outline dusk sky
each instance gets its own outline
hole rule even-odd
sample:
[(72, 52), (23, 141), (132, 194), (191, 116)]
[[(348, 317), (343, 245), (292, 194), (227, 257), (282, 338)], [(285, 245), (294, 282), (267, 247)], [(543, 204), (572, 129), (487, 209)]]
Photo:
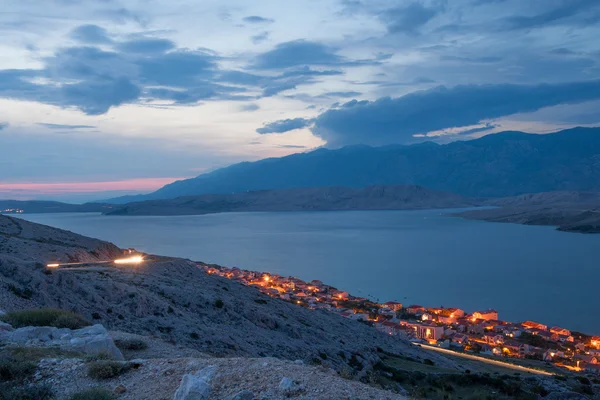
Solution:
[(69, 200), (76, 202), (154, 190), (173, 180), (190, 177), (239, 161), (276, 157), (324, 146), (333, 148), (356, 144), (381, 145), (434, 140), (443, 143), (514, 129), (543, 134), (572, 126), (600, 126), (600, 0), (434, 0), (426, 1), (344, 0), (23, 0), (2, 2), (0, 22), (0, 198)]

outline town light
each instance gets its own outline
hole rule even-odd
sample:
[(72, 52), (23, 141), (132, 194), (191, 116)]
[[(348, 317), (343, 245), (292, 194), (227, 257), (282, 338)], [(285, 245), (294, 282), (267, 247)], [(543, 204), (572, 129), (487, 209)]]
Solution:
[(270, 281), (270, 277), (267, 275), (265, 275), (263, 279), (264, 279), (265, 282), (269, 282)]
[(144, 260), (142, 256), (135, 256), (131, 257), (122, 259), (118, 259), (114, 260), (114, 263), (117, 264), (138, 264), (143, 262)]

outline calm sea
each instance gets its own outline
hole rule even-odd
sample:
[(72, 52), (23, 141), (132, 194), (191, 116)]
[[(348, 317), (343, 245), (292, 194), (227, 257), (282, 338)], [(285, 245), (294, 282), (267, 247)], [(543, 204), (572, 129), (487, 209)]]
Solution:
[(94, 214), (28, 214), (22, 218), (113, 242), (121, 247), (133, 247), (144, 252), (189, 258), (194, 260), (294, 276), (307, 280), (317, 279), (356, 295), (428, 306), (458, 307), (468, 311), (490, 308), (498, 309), (501, 319), (511, 321), (532, 320), (593, 334), (600, 334), (598, 278), (599, 272), (600, 236), (558, 232), (552, 228), (472, 221), (445, 216), (450, 210), (429, 210), (425, 211), (384, 211), (240, 213), (168, 217), (111, 217)]

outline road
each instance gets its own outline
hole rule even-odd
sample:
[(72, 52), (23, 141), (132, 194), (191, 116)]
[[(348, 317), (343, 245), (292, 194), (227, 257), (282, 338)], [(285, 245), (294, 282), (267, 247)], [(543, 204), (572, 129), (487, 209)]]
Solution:
[(552, 376), (556, 374), (549, 372), (503, 362), (502, 361), (492, 360), (484, 357), (468, 354), (457, 352), (450, 350), (445, 349), (438, 347), (416, 343), (412, 343), (416, 345), (420, 345), (422, 349), (436, 351), (442, 353), (454, 356), (473, 360), (490, 364), (499, 366), (521, 372), (526, 372), (541, 375)]

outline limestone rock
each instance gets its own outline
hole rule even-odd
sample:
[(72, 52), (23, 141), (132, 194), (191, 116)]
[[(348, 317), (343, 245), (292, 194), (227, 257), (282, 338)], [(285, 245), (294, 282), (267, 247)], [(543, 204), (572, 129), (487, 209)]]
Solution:
[(256, 398), (255, 397), (254, 393), (248, 390), (243, 390), (239, 392), (232, 397), (231, 400), (253, 400)]
[(280, 382), (279, 386), (279, 390), (285, 393), (291, 392), (293, 388), (294, 384), (294, 383), (290, 378), (286, 377), (284, 377)]
[(13, 328), (10, 324), (0, 321), (0, 332), (5, 332), (14, 330), (13, 329)]
[(216, 366), (211, 365), (193, 374), (185, 374), (182, 379), (179, 387), (175, 393), (174, 400), (204, 400), (209, 398), (211, 388), (210, 386), (210, 382), (216, 371)]

